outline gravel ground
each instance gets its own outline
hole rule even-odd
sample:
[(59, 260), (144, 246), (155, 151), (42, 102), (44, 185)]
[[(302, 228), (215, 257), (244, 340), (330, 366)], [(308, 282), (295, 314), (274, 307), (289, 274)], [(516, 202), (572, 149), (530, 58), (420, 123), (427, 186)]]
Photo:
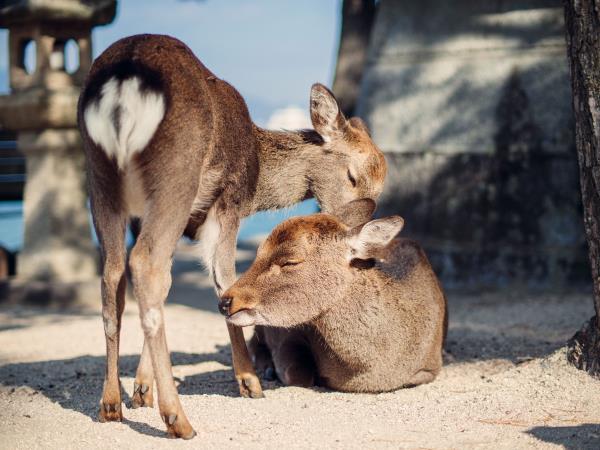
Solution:
[[(198, 434), (192, 441), (168, 440), (156, 409), (124, 409), (124, 422), (103, 424), (96, 421), (104, 368), (104, 340), (98, 300), (80, 309), (57, 311), (20, 306), (0, 306), (0, 448), (12, 449), (53, 448), (198, 448), (259, 448), (272, 447), (295, 448), (507, 448), (600, 448), (600, 382), (566, 364), (564, 343), (592, 314), (592, 303), (588, 293), (522, 295), (512, 292), (481, 295), (449, 293), (450, 325), (447, 346), (447, 364), (436, 381), (428, 385), (376, 395), (338, 393), (322, 390), (283, 387), (275, 382), (264, 383), (266, 399), (255, 400), (238, 398), (231, 370), (227, 333), (208, 280), (191, 260), (190, 249), (183, 245), (178, 253), (174, 271), (174, 285), (166, 311), (168, 340), (183, 405)], [(124, 318), (121, 348), (121, 380), (126, 393), (123, 401), (128, 404), (142, 340), (136, 305), (128, 301)], [(253, 254), (250, 246), (240, 252), (243, 267)]]

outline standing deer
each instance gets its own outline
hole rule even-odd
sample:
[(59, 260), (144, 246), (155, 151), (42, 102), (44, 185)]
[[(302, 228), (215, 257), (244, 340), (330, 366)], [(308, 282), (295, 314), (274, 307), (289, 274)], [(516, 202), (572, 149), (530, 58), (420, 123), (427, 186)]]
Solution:
[[(94, 61), (79, 102), (78, 118), (87, 158), (90, 199), (94, 223), (101, 246), (103, 264), (101, 285), (107, 354), (107, 364), (99, 418), (103, 421), (122, 420), (118, 357), (119, 338), (126, 283), (126, 254), (124, 239), (127, 222), (138, 217), (142, 226), (129, 258), (129, 266), (145, 339), (134, 385), (132, 407), (153, 405), (153, 381), (157, 383), (159, 409), (170, 436), (190, 438), (195, 434), (182, 409), (173, 380), (164, 327), (163, 305), (171, 285), (171, 260), (177, 241), (183, 234), (199, 241), (200, 255), (213, 280), (218, 296), (235, 282), (235, 248), (240, 219), (257, 211), (290, 206), (304, 199), (314, 197), (325, 212), (361, 197), (377, 198), (382, 189), (386, 171), (384, 156), (371, 141), (365, 125), (358, 119), (345, 120), (330, 90), (319, 84), (312, 85), (310, 99), (310, 112), (314, 130), (274, 132), (262, 129), (253, 124), (244, 100), (233, 87), (210, 72), (182, 42), (168, 36), (138, 35), (116, 41)], [(262, 390), (249, 356), (241, 329), (228, 323), (234, 371), (242, 396), (262, 397)]]
[(352, 392), (381, 392), (431, 382), (442, 367), (442, 348), (447, 326), (446, 301), (440, 285), (422, 249), (415, 242), (395, 237), (403, 225), (403, 219), (397, 216), (369, 221), (375, 205), (371, 200), (355, 200), (335, 214), (341, 219), (325, 214), (293, 218), (279, 225), (259, 248), (253, 265), (223, 294), (220, 309), (229, 323), (238, 326), (256, 325), (251, 348), (258, 370), (265, 371), (273, 369), (283, 384), (303, 386), (321, 385), (336, 390)]

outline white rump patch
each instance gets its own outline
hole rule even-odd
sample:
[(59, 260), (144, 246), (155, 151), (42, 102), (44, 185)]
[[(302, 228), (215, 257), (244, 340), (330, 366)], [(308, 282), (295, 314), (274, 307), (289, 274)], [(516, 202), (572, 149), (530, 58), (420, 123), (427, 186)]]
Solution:
[(155, 336), (159, 329), (162, 324), (162, 320), (161, 313), (158, 308), (150, 308), (144, 315), (142, 322), (142, 327), (145, 333), (151, 337)]
[(84, 111), (84, 120), (88, 133), (92, 140), (104, 150), (108, 156), (116, 158), (119, 168), (124, 168), (134, 154), (143, 150), (148, 144), (165, 114), (165, 103), (163, 94), (155, 91), (143, 91), (139, 88), (141, 83), (139, 77), (133, 77), (120, 82), (114, 76), (104, 84), (101, 90), (100, 98), (92, 100)]

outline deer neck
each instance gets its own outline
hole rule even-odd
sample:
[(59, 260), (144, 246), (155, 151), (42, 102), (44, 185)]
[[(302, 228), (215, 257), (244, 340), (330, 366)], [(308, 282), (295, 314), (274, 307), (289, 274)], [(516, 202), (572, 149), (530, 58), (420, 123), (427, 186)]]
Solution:
[(314, 130), (286, 131), (272, 131), (255, 127), (255, 134), (258, 147), (259, 163), (259, 174), (255, 193), (252, 204), (253, 212), (263, 210), (283, 208), (291, 206), (305, 199), (312, 198), (310, 172), (312, 166), (320, 153), (318, 148), (322, 143), (321, 137)]
[(373, 359), (377, 359), (382, 355), (372, 350), (377, 346), (372, 341), (376, 341), (379, 330), (385, 329), (385, 323), (388, 319), (385, 302), (381, 301), (382, 294), (387, 288), (380, 278), (358, 273), (348, 289), (341, 305), (337, 305), (315, 319), (311, 323), (322, 338), (321, 343), (326, 342), (330, 354), (335, 355), (335, 360), (348, 369), (371, 365)]

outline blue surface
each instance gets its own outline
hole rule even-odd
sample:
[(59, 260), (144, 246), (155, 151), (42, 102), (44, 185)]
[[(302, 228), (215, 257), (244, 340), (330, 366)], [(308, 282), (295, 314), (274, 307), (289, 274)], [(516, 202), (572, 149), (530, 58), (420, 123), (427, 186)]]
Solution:
[[(237, 240), (247, 240), (254, 237), (267, 234), (278, 224), (284, 220), (293, 216), (311, 214), (317, 211), (318, 207), (314, 200), (307, 200), (295, 206), (295, 207), (282, 210), (260, 212), (243, 220)], [(21, 201), (0, 201), (0, 245), (13, 251), (18, 250), (22, 247), (23, 241), (23, 206)], [(92, 234), (95, 240), (95, 235), (92, 229)], [(132, 239), (128, 237), (129, 243)]]
[(312, 214), (318, 211), (318, 207), (315, 200), (308, 200), (298, 204), (294, 207), (276, 211), (266, 211), (257, 213), (243, 220), (238, 236), (238, 240), (246, 240), (256, 236), (268, 234), (276, 225), (289, 218), (295, 216)]
[(21, 248), (23, 239), (22, 201), (0, 201), (0, 245), (13, 251)]
[[(265, 125), (274, 110), (292, 105), (308, 107), (310, 85), (317, 81), (327, 83), (332, 79), (335, 68), (340, 21), (341, 1), (305, 0), (301, 2), (283, 2), (279, 0), (250, 1), (246, 0), (209, 1), (193, 0), (124, 0), (117, 3), (117, 16), (112, 24), (93, 28), (93, 50), (95, 58), (117, 39), (137, 33), (153, 33), (166, 34), (180, 39), (220, 78), (232, 83), (247, 101), (252, 116), (259, 125)], [(8, 92), (8, 30), (0, 29), (0, 92)], [(65, 61), (68, 68), (73, 59), (67, 50)]]

